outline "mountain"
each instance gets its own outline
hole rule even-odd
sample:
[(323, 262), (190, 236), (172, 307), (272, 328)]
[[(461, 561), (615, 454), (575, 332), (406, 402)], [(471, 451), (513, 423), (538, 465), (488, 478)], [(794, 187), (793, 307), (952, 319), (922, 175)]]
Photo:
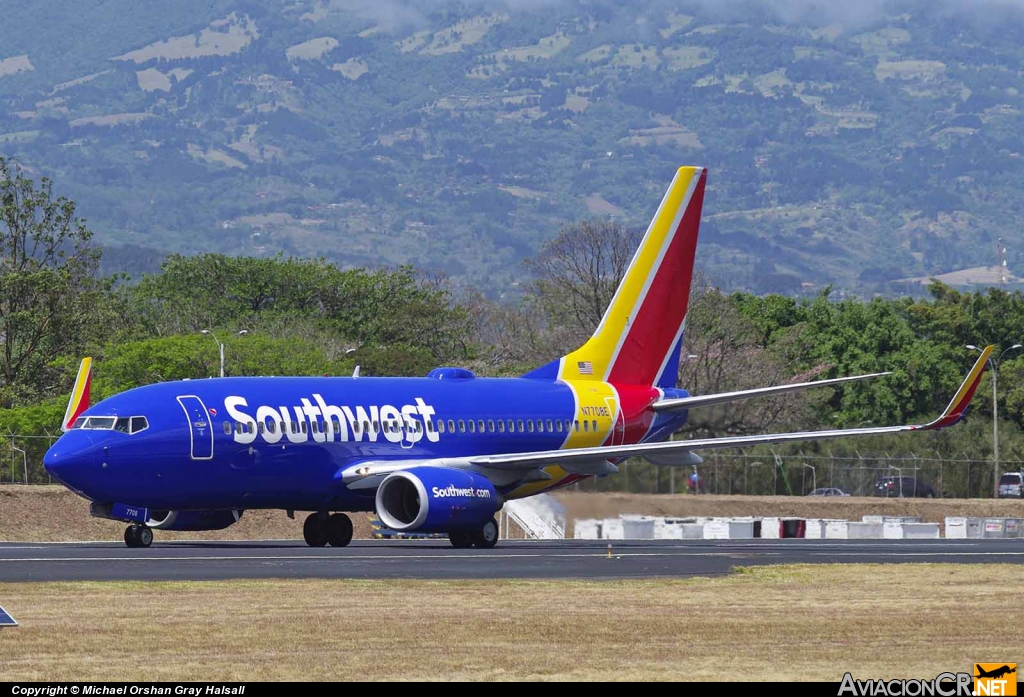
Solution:
[(711, 170), (698, 263), (724, 288), (799, 293), (831, 284), (856, 293), (900, 291), (898, 280), (996, 264), (997, 239), (1004, 238), (1010, 272), (1015, 270), (1013, 250), (1023, 241), (1021, 190), (1024, 180), (1024, 11), (1012, 0), (864, 3), (844, 8), (803, 0), (666, 2), (659, 0), (493, 0), (482, 2), (183, 0), (82, 0), (70, 3), (7, 3), (0, 29), (0, 151), (77, 201), (105, 248), (107, 269), (152, 270), (169, 251), (322, 255), (346, 265), (415, 263), (497, 296), (517, 293), (523, 260), (565, 222), (596, 214), (644, 226), (679, 164), (706, 164)]

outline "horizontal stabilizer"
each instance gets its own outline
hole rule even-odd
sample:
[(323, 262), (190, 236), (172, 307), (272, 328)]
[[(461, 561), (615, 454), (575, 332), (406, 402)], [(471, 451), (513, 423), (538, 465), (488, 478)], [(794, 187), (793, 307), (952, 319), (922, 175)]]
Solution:
[(766, 387), (708, 395), (692, 396), (680, 398), (660, 400), (651, 406), (656, 411), (667, 411), (684, 410), (759, 397), (783, 394), (802, 390), (891, 375), (891, 372), (877, 373), (784, 385)]

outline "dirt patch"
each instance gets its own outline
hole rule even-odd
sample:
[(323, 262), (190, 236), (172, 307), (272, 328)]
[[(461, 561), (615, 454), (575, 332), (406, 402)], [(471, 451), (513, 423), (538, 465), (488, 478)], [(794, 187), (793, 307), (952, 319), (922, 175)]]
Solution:
[[(0, 600), (22, 625), (0, 633), (4, 680), (152, 681), (379, 680), (812, 680), (838, 682), (846, 670), (858, 679), (927, 678), (944, 671), (970, 671), (973, 660), (1004, 660), (1024, 653), (1016, 608), (1023, 571), (1016, 565), (899, 565), (770, 566), (714, 579), (584, 582), (266, 580), (189, 583), (0, 583)], [(145, 648), (145, 661), (138, 660), (140, 646)]]
[[(863, 515), (921, 516), (925, 522), (944, 522), (945, 516), (1010, 517), (1024, 518), (1024, 502), (1017, 500), (961, 499), (929, 500), (846, 497), (840, 498), (695, 495), (662, 495), (562, 492), (554, 495), (567, 509), (568, 536), (572, 535), (572, 521), (578, 518), (602, 518), (628, 514), (672, 516), (787, 516), (860, 520)], [(0, 541), (37, 541), (120, 540), (125, 527), (123, 523), (90, 517), (87, 502), (61, 486), (36, 486), (2, 485), (0, 489)], [(245, 512), (240, 522), (222, 531), (188, 533), (157, 530), (157, 535), (172, 539), (250, 540), (263, 539), (301, 539), (305, 512), (296, 512), (296, 520), (289, 519), (283, 511), (250, 510)], [(352, 513), (355, 539), (372, 538), (374, 514)]]
[(692, 495), (663, 495), (563, 492), (554, 495), (566, 508), (569, 525), (568, 535), (572, 534), (571, 521), (577, 518), (595, 518), (616, 517), (622, 514), (636, 514), (686, 517), (781, 516), (859, 520), (865, 515), (921, 516), (923, 521), (943, 523), (946, 516), (994, 517), (1024, 517), (1024, 502), (1013, 499), (896, 499), (861, 497), (815, 497)]
[[(119, 522), (90, 517), (88, 502), (62, 487), (56, 486), (28, 486), (0, 485), (0, 541), (98, 541), (122, 539), (125, 525)], [(302, 539), (302, 524), (307, 513), (296, 513), (296, 520), (289, 519), (284, 511), (249, 510), (245, 512), (238, 523), (222, 531), (188, 533), (168, 531), (156, 531), (156, 537), (175, 540), (198, 539), (221, 540)], [(351, 513), (355, 537), (365, 539), (372, 537), (371, 516), (364, 513)]]

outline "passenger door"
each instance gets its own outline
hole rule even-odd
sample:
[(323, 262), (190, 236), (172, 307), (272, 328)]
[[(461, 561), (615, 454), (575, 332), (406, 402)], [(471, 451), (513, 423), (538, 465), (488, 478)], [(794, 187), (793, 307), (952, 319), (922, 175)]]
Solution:
[(191, 460), (208, 460), (213, 458), (213, 444), (214, 440), (213, 425), (208, 411), (199, 397), (192, 395), (178, 396), (177, 400), (185, 412), (189, 427), (191, 444), (190, 448)]

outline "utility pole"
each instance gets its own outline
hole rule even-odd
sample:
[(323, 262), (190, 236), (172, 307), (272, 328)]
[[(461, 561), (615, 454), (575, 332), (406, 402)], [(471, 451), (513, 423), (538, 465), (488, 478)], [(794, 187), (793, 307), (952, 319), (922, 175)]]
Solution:
[[(1006, 349), (996, 359), (990, 356), (989, 360), (992, 370), (993, 404), (993, 498), (998, 498), (998, 491), (1000, 474), (999, 457), (998, 422), (997, 379), (998, 366), (1003, 356), (1009, 351), (1021, 348), (1023, 344), (1017, 343)], [(971, 345), (967, 345), (967, 349), (981, 351), (977, 346)]]

